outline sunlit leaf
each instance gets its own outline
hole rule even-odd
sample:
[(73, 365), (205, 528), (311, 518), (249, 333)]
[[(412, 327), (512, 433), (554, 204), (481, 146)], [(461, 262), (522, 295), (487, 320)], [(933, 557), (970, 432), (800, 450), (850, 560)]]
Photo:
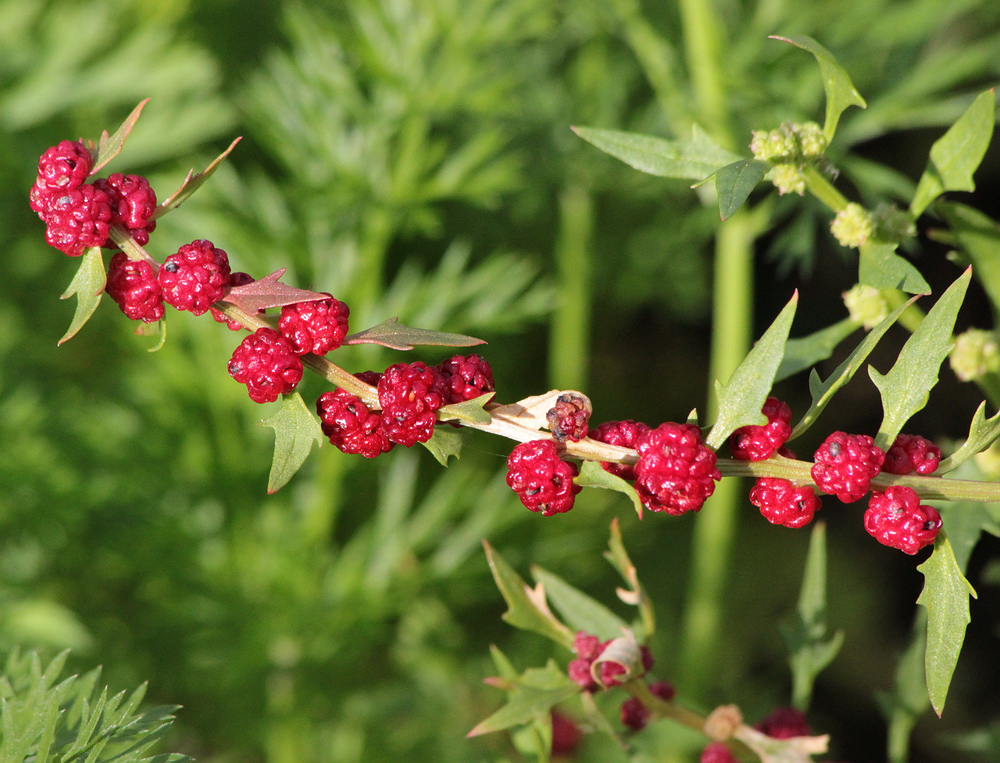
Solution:
[(422, 444), (435, 458), (442, 466), (447, 466), (450, 458), (459, 458), (462, 448), (462, 438), (460, 433), (437, 425), (431, 439)]
[(100, 247), (89, 247), (82, 256), (79, 269), (66, 290), (59, 299), (66, 299), (74, 295), (78, 298), (74, 316), (67, 331), (57, 343), (60, 345), (72, 338), (82, 328), (97, 309), (106, 284), (106, 272)]
[(942, 714), (951, 680), (964, 641), (967, 624), (971, 621), (968, 598), (978, 596), (960, 570), (947, 535), (943, 532), (939, 534), (931, 557), (917, 568), (925, 577), (925, 584), (917, 602), (927, 608), (928, 621), (925, 666), (928, 693), (933, 707), (938, 716)]
[(775, 375), (784, 353), (784, 348), (797, 306), (798, 296), (797, 291), (748, 354), (734, 371), (725, 386), (716, 381), (719, 413), (717, 420), (706, 438), (706, 443), (713, 449), (718, 449), (735, 430), (741, 426), (765, 423), (761, 410), (772, 387)]
[(262, 278), (243, 285), (230, 288), (223, 301), (233, 305), (249, 315), (253, 315), (267, 308), (319, 300), (329, 298), (328, 294), (305, 290), (290, 286), (279, 281), (287, 269), (281, 268)]
[(946, 191), (971, 191), (975, 189), (973, 175), (983, 158), (991, 140), (995, 123), (995, 93), (992, 89), (980, 94), (943, 136), (934, 143), (930, 151), (929, 164), (922, 175), (910, 206), (910, 210), (914, 218), (919, 217), (931, 202)]
[(896, 253), (897, 244), (887, 244), (868, 242), (859, 246), (859, 283), (879, 289), (896, 289), (912, 294), (927, 294), (931, 292), (931, 288), (917, 269), (910, 263)]
[(969, 434), (965, 442), (947, 458), (940, 463), (936, 473), (943, 474), (960, 467), (965, 461), (984, 450), (1000, 437), (1000, 411), (987, 419), (985, 412), (987, 401), (983, 401), (976, 411), (970, 424)]
[(971, 277), (971, 269), (967, 269), (945, 292), (927, 314), (907, 341), (890, 371), (884, 375), (869, 366), (869, 374), (881, 394), (884, 416), (876, 442), (884, 451), (891, 445), (910, 417), (926, 405), (929, 392), (937, 383), (940, 366), (953, 346), (952, 332)]
[(272, 464), (269, 476), (267, 491), (269, 495), (275, 493), (291, 479), (308, 457), (314, 444), (321, 446), (325, 439), (317, 419), (307, 407), (298, 391), (283, 396), (281, 409), (273, 415), (258, 422), (259, 425), (269, 427), (275, 430), (275, 443)]
[(826, 113), (823, 131), (828, 143), (833, 140), (840, 117), (845, 110), (851, 106), (866, 107), (866, 103), (854, 86), (850, 76), (838, 63), (831, 52), (810, 37), (802, 35), (782, 36), (775, 35), (771, 38), (788, 42), (813, 54), (819, 65), (826, 95)]
[(126, 140), (139, 119), (142, 111), (150, 99), (146, 98), (137, 105), (114, 134), (109, 136), (107, 130), (103, 132), (99, 139), (91, 170), (92, 175), (97, 173), (119, 154)]
[(350, 335), (344, 340), (344, 344), (375, 344), (397, 350), (412, 350), (416, 345), (464, 347), (486, 344), (484, 340), (464, 335), (405, 326), (398, 323), (398, 319), (393, 317), (369, 329)]
[(582, 463), (579, 475), (574, 478), (574, 483), (582, 487), (589, 487), (607, 489), (623, 493), (631, 500), (638, 515), (641, 519), (643, 512), (643, 506), (635, 489), (629, 482), (604, 470), (599, 462), (587, 460)]
[(492, 418), (491, 414), (482, 407), (494, 398), (495, 393), (489, 392), (473, 399), (444, 406), (437, 411), (438, 419), (444, 421), (453, 420), (464, 421), (473, 423), (488, 424)]
[(195, 173), (191, 169), (179, 188), (165, 200), (157, 206), (152, 215), (151, 219), (156, 219), (177, 207), (187, 199), (207, 181), (225, 158), (229, 155), (243, 137), (238, 137), (200, 173)]

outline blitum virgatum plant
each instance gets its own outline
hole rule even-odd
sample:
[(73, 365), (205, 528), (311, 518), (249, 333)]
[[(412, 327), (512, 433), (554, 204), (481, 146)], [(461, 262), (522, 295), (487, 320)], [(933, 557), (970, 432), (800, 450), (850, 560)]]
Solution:
[[(991, 508), (980, 522), (949, 523), (928, 501), (969, 501), (988, 506), (1000, 500), (1000, 485), (945, 476), (989, 449), (1000, 434), (1000, 415), (986, 417), (985, 400), (970, 423), (968, 438), (946, 455), (939, 444), (902, 429), (925, 405), (947, 358), (961, 379), (980, 381), (989, 394), (988, 376), (1000, 369), (1000, 352), (991, 331), (952, 335), (971, 277), (991, 273), (1000, 245), (997, 229), (984, 241), (982, 214), (941, 197), (947, 191), (968, 191), (993, 133), (993, 91), (981, 94), (935, 145), (908, 209), (883, 204), (870, 210), (847, 199), (835, 186), (837, 171), (825, 157), (844, 109), (866, 105), (830, 52), (808, 37), (779, 38), (811, 53), (820, 64), (827, 96), (825, 123), (788, 123), (748, 135), (749, 157), (723, 150), (699, 127), (683, 141), (575, 126), (578, 136), (645, 173), (714, 184), (723, 220), (740, 210), (757, 187), (769, 180), (781, 194), (811, 194), (829, 208), (833, 237), (858, 252), (858, 285), (844, 296), (850, 317), (802, 338), (789, 339), (799, 298), (794, 294), (729, 378), (717, 382), (718, 416), (706, 427), (693, 410), (688, 421), (652, 425), (632, 420), (593, 423), (592, 404), (581, 390), (553, 390), (514, 402), (500, 402), (489, 363), (480, 354), (457, 354), (434, 367), (419, 361), (395, 363), (379, 371), (343, 368), (332, 358), (341, 345), (372, 343), (403, 352), (424, 345), (468, 348), (484, 343), (474, 337), (406, 327), (393, 318), (358, 331), (350, 325), (350, 308), (331, 294), (303, 290), (281, 282), (282, 273), (248, 274), (233, 270), (226, 250), (199, 239), (160, 260), (152, 254), (156, 221), (197, 191), (237, 143), (161, 202), (145, 178), (118, 173), (97, 177), (118, 153), (143, 110), (141, 103), (112, 136), (105, 132), (96, 143), (66, 140), (44, 152), (30, 197), (51, 245), (81, 262), (65, 297), (77, 296), (77, 311), (61, 344), (80, 330), (106, 293), (146, 332), (165, 338), (166, 307), (205, 315), (246, 335), (228, 363), (229, 372), (257, 403), (281, 401), (280, 411), (261, 422), (275, 430), (275, 450), (267, 490), (276, 491), (289, 481), (317, 443), (369, 458), (421, 442), (444, 466), (461, 451), (463, 427), (513, 440), (507, 482), (527, 508), (544, 516), (568, 513), (581, 488), (618, 490), (643, 514), (696, 514), (722, 478), (753, 477), (749, 500), (770, 523), (798, 529), (811, 523), (824, 502), (854, 504), (869, 496), (862, 522), (873, 539), (910, 555), (931, 549), (919, 570), (926, 578), (919, 602), (927, 611), (924, 665), (927, 695), (940, 716), (969, 621), (971, 586), (962, 572), (973, 544), (997, 519)], [(638, 613), (628, 622), (548, 571), (535, 569), (536, 586), (529, 586), (489, 543), (485, 549), (497, 584), (508, 604), (507, 623), (551, 638), (572, 657), (520, 672), (498, 649), (493, 656), (499, 674), (488, 682), (507, 692), (508, 702), (469, 735), (520, 728), (514, 739), (543, 758), (571, 743), (579, 729), (555, 708), (577, 697), (588, 728), (612, 736), (624, 747), (654, 718), (669, 718), (702, 734), (702, 760), (723, 761), (754, 754), (764, 761), (799, 761), (827, 751), (828, 738), (812, 733), (805, 716), (815, 678), (836, 656), (843, 634), (830, 634), (825, 623), (825, 537), (822, 523), (815, 523), (796, 622), (786, 633), (793, 675), (792, 704), (751, 727), (735, 705), (697, 713), (665, 681), (651, 681), (655, 658), (645, 645), (655, 630), (653, 607), (614, 522), (607, 557), (625, 583), (618, 596)], [(791, 449), (858, 370), (890, 327), (898, 322), (913, 332), (888, 373), (866, 370), (881, 394), (884, 416), (875, 436), (833, 430), (809, 459)], [(929, 210), (945, 222), (965, 267), (925, 313), (913, 303), (931, 290), (919, 271), (897, 251)], [(809, 407), (795, 419), (789, 406), (771, 394), (776, 382), (808, 370)], [(861, 325), (865, 336), (826, 379), (814, 368)], [(332, 385), (310, 407), (295, 389), (307, 367)], [(622, 693), (621, 731), (599, 709), (594, 697), (613, 690)], [(984, 284), (992, 296), (997, 280)]]

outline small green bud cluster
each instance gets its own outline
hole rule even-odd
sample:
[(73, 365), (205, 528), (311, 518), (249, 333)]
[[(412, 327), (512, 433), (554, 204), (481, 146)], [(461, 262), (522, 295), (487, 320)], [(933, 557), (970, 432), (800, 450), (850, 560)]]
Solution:
[(880, 289), (858, 283), (842, 295), (843, 301), (848, 310), (850, 319), (855, 322), (860, 324), (867, 330), (872, 329), (888, 317), (890, 311), (888, 303)]
[(780, 194), (790, 193), (805, 194), (805, 179), (800, 169), (804, 163), (821, 159), (827, 146), (827, 142), (820, 126), (814, 122), (798, 123), (785, 122), (775, 130), (753, 132), (750, 148), (755, 159), (772, 163), (772, 167), (767, 176), (777, 188)]
[(871, 240), (874, 232), (874, 223), (872, 215), (863, 207), (859, 204), (851, 202), (838, 212), (831, 224), (831, 233), (842, 246), (856, 248)]
[(950, 366), (960, 381), (975, 381), (988, 374), (1000, 371), (1000, 349), (995, 332), (980, 329), (970, 329), (958, 335), (949, 357)]

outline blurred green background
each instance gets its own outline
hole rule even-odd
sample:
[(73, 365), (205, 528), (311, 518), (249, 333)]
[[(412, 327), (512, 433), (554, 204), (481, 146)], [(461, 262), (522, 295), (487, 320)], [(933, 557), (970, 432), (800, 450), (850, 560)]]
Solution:
[[(554, 655), (548, 643), (508, 627), (480, 545), (485, 537), (523, 574), (536, 562), (612, 604), (613, 574), (600, 555), (615, 515), (659, 611), (658, 676), (670, 679), (688, 575), (693, 517), (636, 519), (621, 497), (585, 490), (572, 514), (544, 520), (525, 511), (502, 482), (509, 444), (470, 432), (461, 461), (445, 471), (419, 447), (371, 462), (324, 447), (277, 496), (265, 495), (272, 437), (255, 423), (269, 414), (226, 375), (226, 360), (240, 337), (209, 320), (171, 312), (167, 344), (158, 354), (108, 300), (76, 338), (57, 349), (73, 307), (58, 301), (76, 266), (48, 246), (26, 199), (40, 152), (57, 141), (113, 130), (141, 98), (153, 99), (112, 171), (146, 174), (162, 199), (239, 135), (245, 139), (206, 187), (158, 225), (149, 248), (159, 260), (195, 238), (209, 238), (255, 278), (285, 266), (289, 284), (329, 291), (350, 304), (355, 331), (396, 314), (406, 324), (481, 335), (504, 402), (556, 387), (583, 389), (595, 403), (595, 421), (634, 418), (657, 424), (705, 406), (715, 207), (683, 183), (650, 178), (607, 158), (572, 135), (572, 123), (676, 137), (699, 116), (678, 4), (622, 0), (349, 0), (345, 2), (0, 0), (0, 145), (4, 284), (0, 307), (0, 646), (71, 647), (80, 670), (100, 663), (113, 688), (149, 681), (152, 700), (183, 704), (168, 747), (205, 761), (516, 760), (507, 737), (463, 738), (502, 698), (480, 680), (493, 671), (487, 647), (497, 643), (522, 669)], [(851, 181), (844, 189), (860, 200), (906, 198), (931, 142), (975, 94), (1000, 78), (1000, 5), (966, 1), (823, 0), (717, 1), (718, 39), (729, 91), (726, 127), (748, 144), (750, 130), (822, 116), (823, 94), (814, 60), (767, 34), (811, 34), (834, 52), (870, 105), (847, 113), (830, 157)], [(875, 695), (889, 690), (922, 580), (909, 559), (869, 541), (853, 509), (830, 511), (830, 623), (848, 634), (843, 652), (818, 682), (813, 728), (832, 734), (835, 760), (880, 760), (885, 734)], [(808, 535), (768, 526), (748, 504), (741, 516), (723, 633), (707, 702), (738, 702), (751, 720), (788, 701), (789, 678), (776, 622), (793, 611)], [(838, 294), (854, 283), (854, 260), (826, 234), (827, 214), (818, 204), (795, 197), (774, 200), (771, 231), (758, 244), (755, 331), (767, 325), (796, 287), (804, 297), (793, 334), (801, 335), (845, 316)], [(970, 579), (980, 593), (944, 720), (921, 718), (912, 760), (988, 760), (996, 751), (986, 726), (998, 713), (997, 543), (990, 538), (973, 556)], [(976, 390), (948, 379), (913, 425), (930, 437), (961, 437), (978, 402)], [(873, 386), (859, 377), (825, 415), (825, 429), (876, 431), (881, 409)], [(958, 272), (926, 239), (913, 256), (937, 291)], [(996, 217), (1000, 151), (989, 152), (974, 202)], [(338, 350), (338, 362), (355, 371), (400, 360), (385, 350)], [(799, 411), (808, 399), (803, 378), (778, 390)], [(979, 293), (961, 320), (988, 326), (989, 310)], [(609, 760), (621, 754), (588, 740), (578, 759)], [(436, 363), (451, 353), (432, 348), (407, 355)], [(310, 378), (300, 387), (310, 403), (324, 387)]]

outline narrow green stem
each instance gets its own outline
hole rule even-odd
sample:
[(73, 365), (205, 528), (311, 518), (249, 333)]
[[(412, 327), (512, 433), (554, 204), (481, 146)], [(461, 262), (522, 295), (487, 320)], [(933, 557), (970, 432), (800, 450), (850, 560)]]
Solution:
[(801, 170), (806, 182), (806, 187), (815, 197), (834, 212), (838, 212), (844, 209), (849, 202), (846, 197), (837, 190), (828, 179), (815, 165), (807, 164)]
[(734, 143), (730, 128), (726, 93), (721, 65), (721, 48), (725, 40), (725, 32), (718, 20), (718, 11), (714, 3), (703, 0), (680, 0), (680, 12), (686, 58), (696, 109), (697, 117), (719, 144), (732, 150)]
[(555, 250), (557, 273), (558, 297), (550, 328), (549, 371), (550, 383), (563, 389), (585, 387), (590, 335), (590, 243), (593, 227), (592, 201), (588, 191), (583, 185), (571, 185), (562, 192), (559, 200), (560, 228)]

